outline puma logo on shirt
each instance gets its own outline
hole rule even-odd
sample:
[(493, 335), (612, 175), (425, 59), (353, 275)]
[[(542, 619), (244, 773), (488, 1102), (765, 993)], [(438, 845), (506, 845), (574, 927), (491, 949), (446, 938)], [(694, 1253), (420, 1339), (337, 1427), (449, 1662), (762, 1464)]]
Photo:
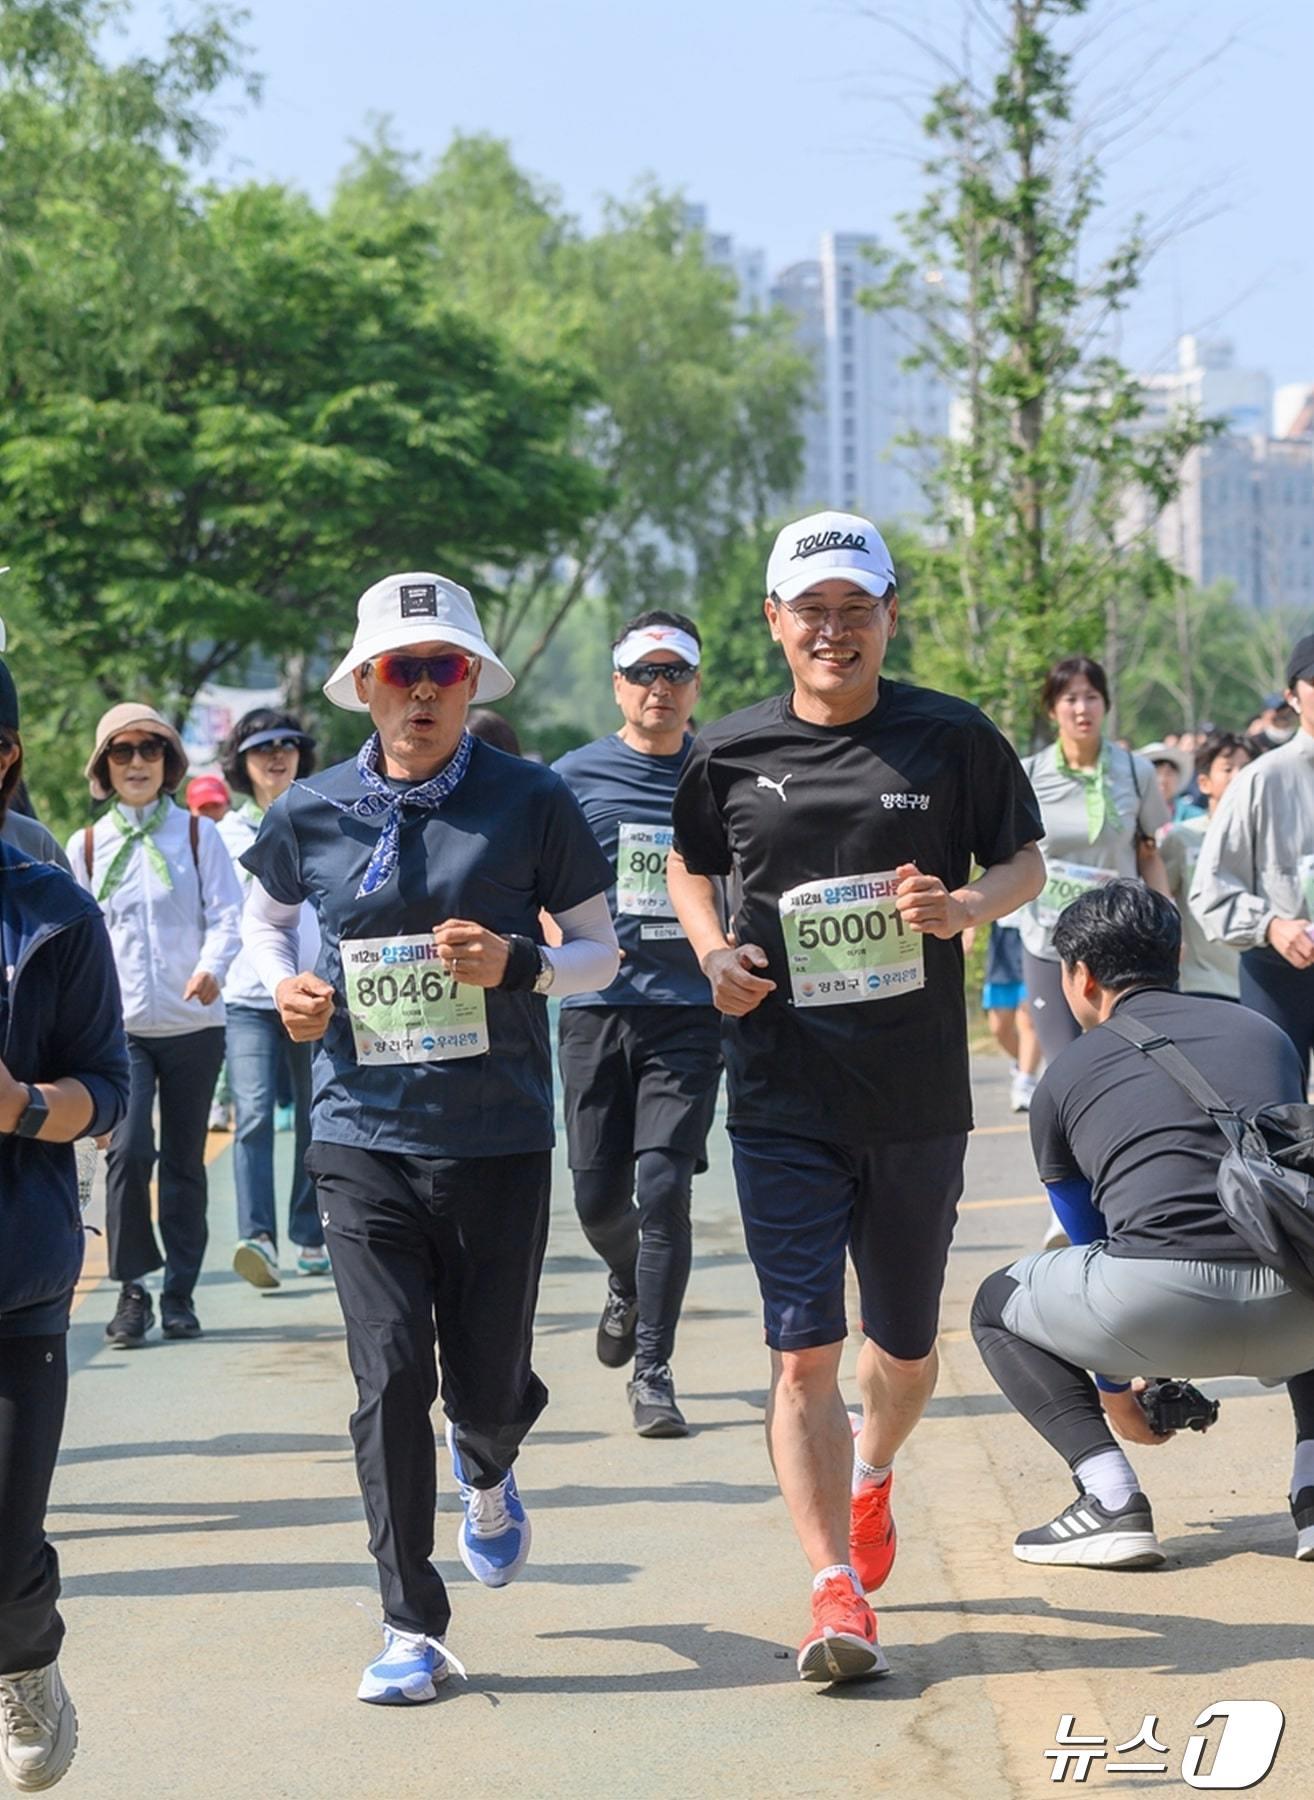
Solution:
[(776, 792), (782, 802), (787, 802), (787, 797), (784, 790), (786, 782), (794, 777), (791, 772), (782, 777), (779, 782), (774, 781), (764, 775), (759, 775), (756, 782), (756, 787), (770, 789)]

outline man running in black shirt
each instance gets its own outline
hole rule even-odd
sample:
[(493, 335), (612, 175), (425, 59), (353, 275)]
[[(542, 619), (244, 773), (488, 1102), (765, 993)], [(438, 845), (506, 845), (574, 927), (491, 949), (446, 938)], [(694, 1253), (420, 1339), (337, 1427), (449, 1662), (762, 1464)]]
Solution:
[[(820, 1682), (885, 1670), (874, 1615), (863, 1594), (886, 1580), (896, 1547), (890, 1509), (891, 1463), (934, 1391), (939, 1300), (971, 1123), (961, 931), (1010, 912), (1041, 890), (1041, 819), (1017, 758), (993, 724), (967, 702), (880, 677), (899, 614), (894, 568), (876, 527), (853, 515), (826, 512), (783, 529), (768, 562), (766, 618), (793, 675), (793, 692), (722, 719), (697, 738), (677, 790), (669, 884), (673, 901), (723, 1014), (736, 1178), (750, 1253), (762, 1288), (772, 1371), (767, 1440), (783, 1495), (813, 1572), (813, 1628), (799, 1649), (799, 1675)], [(845, 1336), (844, 1267), (847, 1250), (857, 1271), (865, 1338), (857, 1369), (864, 1414), (855, 1445), (837, 1382)], [(737, 899), (730, 940), (718, 915), (715, 877), (732, 876)]]
[(608, 1367), (636, 1366), (627, 1390), (636, 1430), (643, 1437), (686, 1436), (688, 1427), (675, 1398), (670, 1362), (691, 1262), (691, 1194), (693, 1175), (706, 1168), (706, 1140), (715, 1107), (721, 1062), (719, 1014), (669, 900), (666, 877), (673, 798), (691, 744), (687, 729), (700, 689), (701, 642), (694, 622), (677, 613), (647, 610), (624, 626), (613, 644), (614, 692), (623, 720), (620, 730), (572, 752), (553, 765), (576, 796), (617, 878), (608, 896), (623, 957), (618, 977), (605, 991), (570, 995), (562, 1004), (559, 1048), (576, 1209), (588, 1240), (609, 1267), (609, 1287), (597, 1335), (597, 1356)]

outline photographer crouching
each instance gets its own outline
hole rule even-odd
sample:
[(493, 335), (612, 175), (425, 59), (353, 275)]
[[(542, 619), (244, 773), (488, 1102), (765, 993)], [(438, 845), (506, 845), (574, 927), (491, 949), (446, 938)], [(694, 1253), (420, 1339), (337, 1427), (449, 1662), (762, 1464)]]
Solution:
[(1287, 1384), (1295, 1415), (1297, 1441), (1291, 1490), (1299, 1559), (1314, 1559), (1314, 1372), (1314, 1299), (1293, 1290), (1247, 1248), (1218, 1201), (1218, 1174), (1229, 1145), (1218, 1125), (1165, 1068), (1119, 1032), (1172, 1043), (1238, 1114), (1306, 1099), (1303, 1071), (1286, 1033), (1258, 1014), (1235, 1004), (1176, 992), (1182, 927), (1172, 903), (1137, 881), (1117, 880), (1083, 893), (1064, 910), (1054, 933), (1064, 994), (1084, 1033), (1052, 1063), (1033, 1096), (1029, 1122), (1036, 1164), (1073, 1247), (1033, 1254), (988, 1277), (976, 1295), (971, 1322), (976, 1344), (1002, 1393), (1070, 1466), (1079, 1496), (1049, 1523), (1019, 1534), (1013, 1552), (1025, 1562), (1118, 1568), (1153, 1566), (1163, 1561), (1147, 1496), (1113, 1433), (1135, 1445), (1167, 1443), (1142, 1404), (1144, 1381), (1156, 1371), (1205, 1377), (1245, 1375)]

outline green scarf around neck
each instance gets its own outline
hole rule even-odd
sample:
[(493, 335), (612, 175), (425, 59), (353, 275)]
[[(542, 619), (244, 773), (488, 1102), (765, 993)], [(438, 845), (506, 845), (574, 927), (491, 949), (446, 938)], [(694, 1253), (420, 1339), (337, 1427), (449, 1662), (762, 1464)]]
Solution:
[(1112, 824), (1116, 830), (1122, 827), (1122, 819), (1113, 793), (1110, 775), (1110, 758), (1107, 745), (1102, 745), (1097, 763), (1090, 770), (1068, 764), (1060, 741), (1055, 745), (1056, 767), (1059, 772), (1082, 785), (1084, 790), (1088, 842), (1093, 846), (1103, 833), (1107, 825)]
[(125, 878), (138, 844), (144, 849), (149, 864), (167, 889), (173, 890), (173, 878), (165, 857), (154, 840), (173, 810), (173, 801), (167, 796), (161, 796), (154, 808), (138, 826), (125, 811), (121, 802), (116, 800), (107, 816), (122, 840), (103, 877), (96, 898), (103, 902), (113, 894)]

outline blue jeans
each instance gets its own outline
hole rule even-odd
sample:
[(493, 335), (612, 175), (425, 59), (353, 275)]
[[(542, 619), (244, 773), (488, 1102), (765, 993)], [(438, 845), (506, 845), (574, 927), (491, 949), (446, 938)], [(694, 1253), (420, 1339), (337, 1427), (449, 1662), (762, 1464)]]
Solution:
[(312, 1050), (310, 1044), (293, 1044), (274, 1009), (230, 1005), (227, 1009), (227, 1066), (236, 1115), (234, 1159), (239, 1235), (244, 1238), (263, 1233), (278, 1243), (274, 1172), (274, 1116), (279, 1065), (285, 1057), (292, 1081), (296, 1117), (293, 1184), (289, 1207), (289, 1237), (297, 1246), (320, 1248), (324, 1241), (314, 1186), (303, 1164), (309, 1136)]

